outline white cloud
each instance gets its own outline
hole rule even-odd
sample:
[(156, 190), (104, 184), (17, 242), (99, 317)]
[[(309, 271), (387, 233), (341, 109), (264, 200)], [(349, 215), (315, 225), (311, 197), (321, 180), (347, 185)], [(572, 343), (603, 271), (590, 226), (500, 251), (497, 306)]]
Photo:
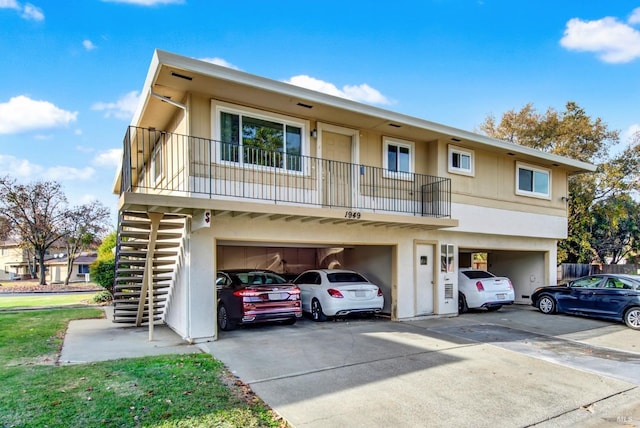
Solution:
[(11, 9), (15, 10), (19, 12), (22, 18), (29, 20), (40, 21), (44, 20), (45, 16), (41, 9), (34, 5), (29, 3), (23, 5), (15, 0), (0, 0), (0, 9)]
[(41, 21), (45, 19), (44, 14), (41, 9), (27, 2), (23, 7), (21, 16), (25, 19), (30, 20)]
[(11, 134), (25, 132), (33, 130), (55, 128), (69, 125), (71, 123), (76, 121), (78, 112), (72, 112), (64, 110), (47, 101), (34, 100), (24, 95), (20, 95), (12, 98), (7, 103), (0, 103), (0, 134)]
[[(585, 21), (578, 18), (573, 18), (567, 22), (564, 35), (560, 41), (561, 45), (570, 50), (593, 52), (597, 54), (598, 58), (605, 62), (612, 63), (626, 63), (640, 57), (640, 32), (629, 25), (613, 17), (605, 17), (599, 20)], [(640, 23), (640, 8), (636, 8), (628, 20), (629, 24)]]
[(637, 139), (640, 143), (640, 124), (633, 124), (625, 131), (623, 133), (622, 137), (623, 141), (631, 142), (635, 139)]
[(634, 9), (631, 14), (628, 20), (628, 23), (633, 25), (638, 24), (640, 23), (640, 7), (639, 7), (635, 9)]
[(64, 166), (57, 166), (45, 168), (41, 165), (35, 164), (26, 159), (20, 159), (10, 155), (4, 155), (0, 154), (0, 170), (11, 171), (11, 176), (21, 181), (31, 181), (39, 179), (53, 181), (73, 181), (89, 179), (95, 175), (95, 170), (89, 166), (81, 169)]
[(221, 66), (229, 68), (236, 70), (240, 70), (240, 68), (230, 63), (223, 59), (218, 57), (213, 57), (215, 58), (200, 58), (201, 61), (209, 62), (210, 63)]
[(0, 0), (0, 9), (5, 8), (17, 10), (20, 10), (20, 7), (17, 1), (13, 0)]
[(13, 156), (0, 154), (0, 170), (5, 171), (11, 171), (13, 177), (30, 179), (32, 177), (39, 177), (43, 170), (43, 167), (32, 163), (26, 159), (19, 159)]
[(183, 4), (185, 0), (102, 0), (103, 2), (114, 3), (121, 3), (138, 5), (143, 6), (152, 6), (170, 4)]
[(387, 98), (378, 91), (367, 84), (353, 85), (346, 85), (341, 89), (337, 88), (334, 84), (327, 82), (305, 75), (291, 76), (291, 78), (285, 82), (298, 86), (355, 101), (364, 102), (372, 104), (392, 104), (392, 101)]
[(91, 108), (92, 110), (105, 111), (104, 115), (106, 118), (113, 117), (125, 120), (130, 120), (135, 112), (139, 101), (139, 91), (131, 91), (120, 98), (115, 102), (108, 103), (100, 102), (94, 104)]
[(95, 172), (95, 169), (91, 167), (87, 167), (80, 169), (72, 167), (62, 166), (53, 166), (55, 167), (50, 167), (45, 170), (43, 175), (47, 180), (58, 181), (67, 181), (86, 180), (94, 176)]
[(84, 48), (88, 51), (94, 50), (96, 47), (96, 46), (91, 40), (85, 39), (82, 43)]
[(122, 159), (122, 149), (110, 149), (110, 150), (98, 154), (93, 160), (93, 164), (98, 166), (115, 167), (117, 168), (119, 166)]

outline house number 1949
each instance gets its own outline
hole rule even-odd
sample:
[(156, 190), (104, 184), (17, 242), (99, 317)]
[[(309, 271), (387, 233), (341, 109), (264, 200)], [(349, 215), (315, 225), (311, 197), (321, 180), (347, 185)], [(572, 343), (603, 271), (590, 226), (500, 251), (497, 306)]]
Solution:
[(361, 217), (361, 212), (353, 211), (346, 211), (345, 214), (345, 218), (354, 219), (360, 219)]

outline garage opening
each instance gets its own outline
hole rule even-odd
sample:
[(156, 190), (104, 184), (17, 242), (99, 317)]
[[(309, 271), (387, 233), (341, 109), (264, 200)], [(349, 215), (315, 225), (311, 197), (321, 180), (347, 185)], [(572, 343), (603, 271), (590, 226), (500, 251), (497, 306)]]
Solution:
[(546, 276), (546, 253), (538, 251), (520, 251), (459, 248), (459, 268), (472, 267), (489, 271), (495, 275), (508, 277), (512, 282), (515, 293), (515, 303), (524, 304), (531, 304), (530, 296), (536, 288), (545, 285), (544, 280)]
[(369, 281), (379, 286), (384, 296), (384, 306), (381, 315), (390, 316), (393, 304), (392, 299), (392, 262), (393, 246), (363, 246), (359, 245), (351, 246), (311, 244), (272, 244), (222, 241), (218, 243), (216, 254), (216, 266), (217, 270), (245, 268), (271, 270), (290, 280), (294, 279), (301, 273), (309, 269), (350, 269), (358, 272), (365, 276)]

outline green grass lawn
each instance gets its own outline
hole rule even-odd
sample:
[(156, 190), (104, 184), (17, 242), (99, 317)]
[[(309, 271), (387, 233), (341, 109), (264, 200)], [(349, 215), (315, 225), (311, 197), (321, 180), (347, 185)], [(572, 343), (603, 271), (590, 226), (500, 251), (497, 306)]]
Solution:
[(7, 427), (287, 427), (287, 423), (279, 419), (247, 388), (227, 373), (222, 364), (207, 354), (171, 355), (147, 357), (59, 367), (55, 364), (69, 320), (102, 316), (102, 310), (89, 308), (75, 308), (0, 312), (0, 426)]
[(95, 294), (87, 293), (63, 294), (49, 294), (43, 293), (41, 294), (34, 294), (27, 296), (0, 296), (0, 310), (4, 309), (27, 308), (39, 307), (62, 306), (85, 304), (90, 304)]

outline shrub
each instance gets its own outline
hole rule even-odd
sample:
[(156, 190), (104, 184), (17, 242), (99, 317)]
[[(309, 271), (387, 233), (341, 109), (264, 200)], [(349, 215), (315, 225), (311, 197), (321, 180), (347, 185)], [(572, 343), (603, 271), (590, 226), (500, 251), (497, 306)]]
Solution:
[(111, 293), (107, 290), (105, 290), (98, 292), (92, 299), (94, 303), (108, 303), (112, 301), (113, 297)]
[(103, 287), (107, 289), (111, 289), (114, 285), (115, 273), (115, 260), (111, 259), (99, 259), (93, 263), (90, 268), (90, 276), (92, 281)]

